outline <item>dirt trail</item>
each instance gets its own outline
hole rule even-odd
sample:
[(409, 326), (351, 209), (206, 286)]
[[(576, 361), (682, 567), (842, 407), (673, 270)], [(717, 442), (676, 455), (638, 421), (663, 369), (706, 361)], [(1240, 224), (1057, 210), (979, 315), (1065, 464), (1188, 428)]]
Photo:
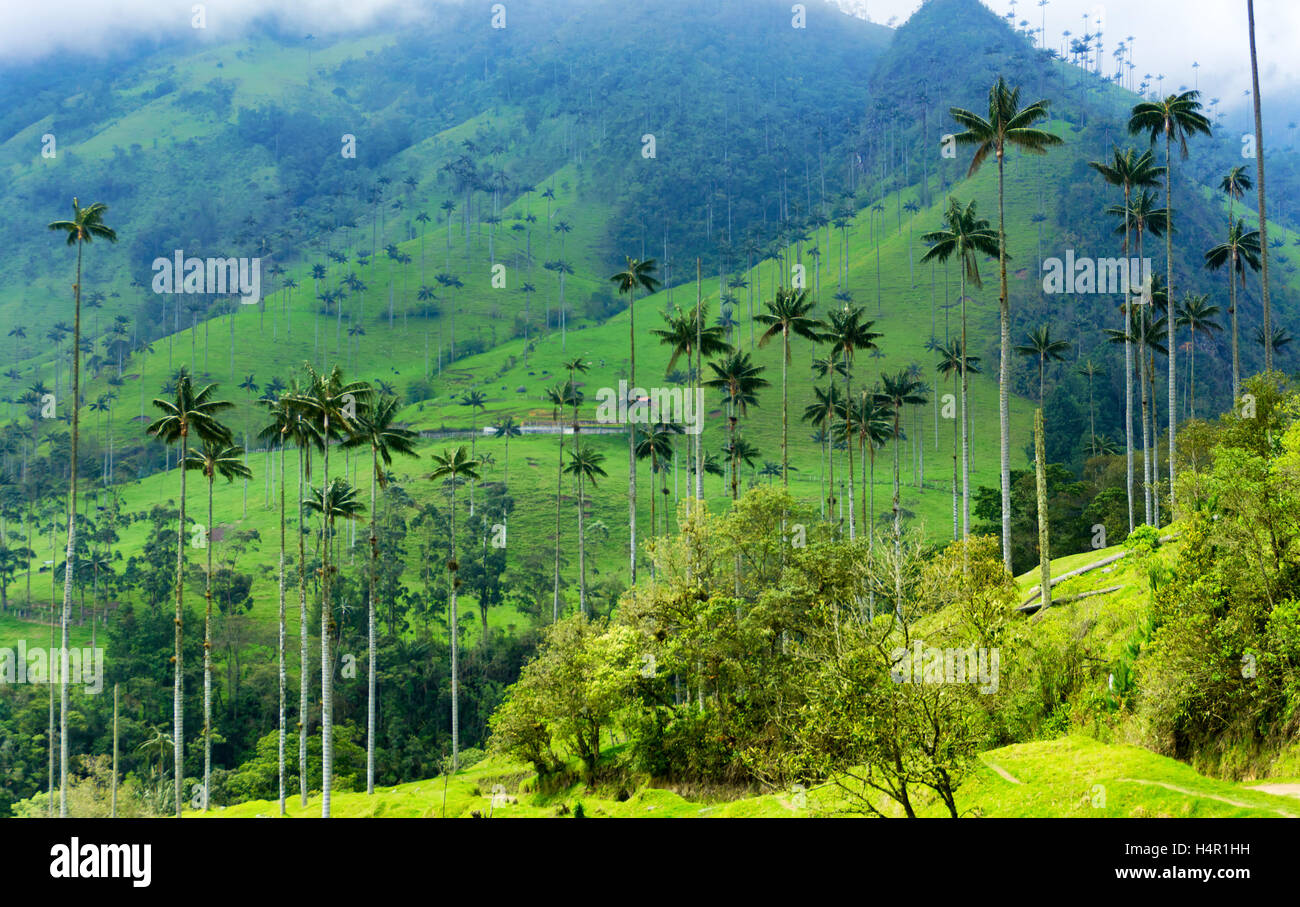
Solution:
[[(1168, 783), (1143, 779), (1125, 778), (1120, 778), (1119, 781), (1124, 782), (1157, 786), (1186, 795), (1211, 799), (1241, 808), (1262, 808), (1254, 804), (1251, 804), (1221, 796), (1192, 790)], [(1295, 814), (1280, 809), (1269, 807), (1262, 807), (1278, 813), (1284, 817), (1296, 818)], [(1300, 784), (1295, 786), (1300, 788)]]
[(984, 759), (985, 764), (1005, 780), (1013, 784), (1021, 784), (1022, 782), (998, 765), (990, 760)]

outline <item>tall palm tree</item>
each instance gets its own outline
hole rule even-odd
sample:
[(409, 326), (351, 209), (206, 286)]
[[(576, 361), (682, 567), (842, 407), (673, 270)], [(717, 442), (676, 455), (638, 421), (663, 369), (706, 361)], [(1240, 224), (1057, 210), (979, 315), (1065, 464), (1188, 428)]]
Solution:
[(601, 466), (605, 455), (587, 446), (575, 445), (575, 449), (570, 452), (570, 459), (565, 468), (565, 472), (576, 477), (578, 489), (579, 573), (579, 595), (580, 611), (583, 615), (587, 615), (586, 594), (585, 545), (585, 526), (584, 521), (585, 499), (585, 486), (588, 481), (595, 487), (597, 477), (605, 477), (606, 473)]
[(278, 770), (280, 815), (285, 815), (286, 787), (286, 711), (287, 667), (286, 646), (287, 630), (285, 574), (287, 517), (284, 467), (285, 447), (290, 440), (297, 440), (295, 428), (300, 419), (282, 391), (278, 398), (264, 401), (268, 411), (268, 423), (259, 431), (258, 439), (277, 446), (279, 450), (280, 519), (279, 523), (280, 549), (278, 565), (278, 661), (279, 701)]
[(1045, 365), (1047, 361), (1063, 361), (1065, 352), (1070, 349), (1070, 342), (1052, 338), (1050, 325), (1045, 324), (1036, 328), (1027, 335), (1026, 343), (1016, 347), (1016, 352), (1021, 355), (1038, 358), (1039, 404), (1041, 408), (1044, 402), (1045, 378)]
[(510, 439), (523, 436), (520, 424), (516, 422), (512, 416), (507, 416), (496, 421), (491, 427), (496, 437), (505, 439), (505, 462), (503, 482), (508, 487), (509, 449)]
[(452, 772), (459, 771), (459, 715), (458, 710), (459, 688), (458, 678), (459, 660), (457, 599), (460, 582), (458, 575), (459, 569), (455, 531), (455, 488), (460, 481), (474, 481), (480, 478), (478, 461), (470, 457), (463, 445), (454, 450), (445, 449), (442, 454), (431, 455), (436, 468), (429, 476), (430, 480), (442, 482), (450, 486), (450, 556), (447, 564), (450, 578), (451, 685), (452, 693)]
[(838, 427), (846, 443), (850, 445), (856, 440), (864, 460), (862, 499), (860, 503), (862, 511), (862, 528), (868, 539), (868, 552), (874, 551), (875, 520), (874, 497), (874, 466), (876, 450), (884, 446), (894, 436), (889, 409), (875, 395), (864, 390), (860, 392), (857, 400), (840, 406), (841, 421)]
[(1228, 197), (1229, 202), (1228, 223), (1230, 228), (1234, 221), (1233, 207), (1235, 202), (1242, 200), (1246, 191), (1253, 187), (1253, 183), (1244, 165), (1238, 165), (1230, 169), (1221, 180), (1217, 188)]
[(69, 706), (69, 692), (67, 683), (69, 639), (76, 530), (75, 524), (79, 445), (80, 370), (81, 352), (81, 311), (83, 247), (98, 238), (114, 244), (117, 240), (116, 232), (102, 221), (108, 207), (102, 203), (93, 203), (82, 209), (78, 199), (73, 197), (73, 220), (50, 222), (48, 229), (66, 234), (66, 245), (77, 247), (76, 280), (74, 284), (74, 315), (72, 351), (73, 377), (71, 412), (71, 444), (69, 458), (69, 493), (63, 606), (61, 621), (61, 676), (64, 680), (60, 692), (60, 817), (67, 817), (67, 718)]
[(1256, 49), (1254, 7), (1253, 0), (1247, 0), (1247, 12), (1251, 63), (1253, 112), (1254, 116), (1259, 226), (1261, 236), (1262, 266), (1261, 277), (1265, 363), (1265, 371), (1273, 371), (1274, 332), (1272, 326), (1268, 259), (1269, 253), (1265, 181), (1265, 157), (1258, 59)]
[(783, 350), (782, 365), (782, 460), (781, 465), (783, 486), (788, 488), (788, 381), (787, 376), (790, 359), (790, 340), (791, 334), (815, 341), (820, 337), (819, 332), (824, 326), (820, 320), (810, 317), (815, 304), (808, 296), (807, 290), (778, 288), (773, 300), (763, 302), (768, 311), (755, 316), (756, 321), (767, 328), (757, 342), (761, 348), (779, 334), (782, 339)]
[[(895, 557), (899, 556), (901, 548), (900, 465), (899, 450), (903, 437), (901, 430), (901, 412), (905, 405), (922, 405), (928, 401), (923, 392), (925, 384), (914, 378), (904, 369), (893, 375), (882, 373), (880, 389), (874, 396), (877, 402), (889, 408), (893, 418), (894, 459), (893, 470), (894, 474), (892, 507), (894, 531)], [(895, 570), (896, 586), (896, 607), (901, 607), (901, 573)]]
[(805, 407), (801, 420), (820, 426), (819, 433), (823, 446), (827, 448), (827, 460), (829, 468), (830, 495), (825, 498), (824, 505), (830, 513), (830, 518), (834, 521), (834, 486), (833, 453), (834, 443), (831, 439), (831, 430), (832, 424), (842, 404), (838, 386), (831, 381), (825, 388), (818, 386), (813, 387), (814, 400)]
[[(665, 469), (665, 465), (671, 461), (674, 455), (673, 442), (673, 429), (680, 431), (680, 426), (661, 422), (651, 426), (637, 429), (637, 459), (649, 459), (651, 464), (652, 483)], [(651, 505), (651, 534), (657, 533), (657, 520), (656, 495), (652, 486)], [(652, 578), (655, 572), (652, 563)]]
[(1188, 293), (1177, 307), (1176, 316), (1180, 325), (1188, 328), (1191, 335), (1189, 351), (1189, 410), (1191, 418), (1195, 419), (1195, 359), (1196, 337), (1198, 332), (1209, 334), (1223, 330), (1217, 319), (1221, 310), (1219, 306), (1211, 305), (1207, 294), (1192, 294)]
[(945, 229), (924, 234), (921, 241), (932, 244), (920, 263), (934, 262), (945, 263), (955, 256), (959, 264), (960, 280), (961, 334), (960, 346), (955, 362), (961, 370), (960, 380), (961, 390), (960, 411), (962, 447), (962, 468), (963, 538), (969, 535), (970, 518), (968, 404), (968, 365), (980, 359), (969, 355), (967, 341), (967, 299), (966, 286), (968, 279), (977, 289), (983, 286), (978, 266), (979, 256), (999, 254), (1001, 248), (988, 220), (977, 217), (975, 201), (971, 201), (964, 207), (952, 197), (944, 215)]
[(1010, 426), (1009, 399), (1011, 350), (1005, 218), (1005, 152), (1009, 146), (1034, 154), (1045, 154), (1048, 148), (1064, 144), (1059, 136), (1033, 127), (1048, 116), (1049, 101), (1041, 100), (1021, 108), (1019, 87), (1011, 88), (1000, 75), (988, 94), (988, 118), (960, 108), (950, 108), (950, 114), (965, 130), (954, 137), (957, 144), (975, 146), (975, 152), (967, 175), (972, 177), (991, 154), (996, 157), (999, 176), (999, 193), (1000, 347), (999, 394), (1001, 499), (1003, 560), (1006, 567), (1011, 568), (1010, 457)]
[(771, 383), (760, 376), (766, 368), (752, 363), (748, 353), (734, 352), (720, 362), (707, 363), (715, 376), (703, 382), (705, 386), (721, 390), (728, 405), (728, 418), (732, 468), (731, 487), (733, 501), (738, 498), (738, 453), (736, 445), (739, 416), (748, 415), (748, 406), (757, 405), (757, 391)]
[[(242, 447), (220, 441), (205, 440), (199, 448), (191, 452), (181, 463), (183, 469), (201, 471), (209, 483), (208, 514), (204, 540), (207, 553), (207, 567), (205, 579), (204, 670), (204, 761), (203, 810), (208, 812), (210, 801), (211, 749), (211, 623), (212, 617), (213, 503), (215, 479), (220, 476), (230, 483), (236, 478), (252, 478), (252, 473), (244, 463), (245, 452)], [(227, 436), (231, 433), (225, 426), (221, 426)]]
[(377, 531), (377, 489), (387, 489), (388, 482), (386, 466), (391, 466), (394, 453), (419, 458), (413, 446), (419, 433), (402, 426), (397, 421), (400, 405), (394, 396), (383, 396), (370, 407), (358, 412), (353, 431), (343, 443), (344, 448), (369, 447), (372, 455), (370, 499), (370, 562), (367, 613), (368, 631), (367, 756), (367, 794), (374, 794), (375, 737), (376, 733), (376, 654), (375, 599), (379, 551)]
[[(476, 443), (478, 435), (477, 414), (481, 412), (486, 413), (487, 394), (482, 391), (475, 389), (462, 393), (458, 404), (469, 408), (472, 416), (471, 423), (471, 442), (470, 449), (472, 458), (476, 456)], [(469, 497), (469, 516), (474, 516), (474, 486), (471, 482)]]
[[(229, 431), (217, 418), (219, 413), (232, 407), (233, 403), (214, 399), (217, 384), (210, 384), (195, 393), (188, 369), (182, 366), (175, 382), (175, 391), (172, 399), (155, 398), (152, 405), (164, 414), (146, 427), (146, 433), (169, 445), (178, 444), (180, 448), (178, 463), (183, 463), (187, 457), (191, 435), (201, 444), (209, 442), (230, 444), (232, 440)], [(183, 612), (186, 491), (186, 468), (180, 468), (177, 563), (175, 585), (173, 713), (173, 738), (175, 769), (174, 789), (176, 816), (180, 817), (183, 803), (182, 788), (184, 775), (183, 762)]]
[[(653, 276), (656, 270), (655, 259), (640, 260), (627, 257), (625, 270), (612, 275), (610, 280), (617, 287), (619, 294), (629, 296), (629, 390), (634, 393), (636, 386), (635, 370), (636, 360), (635, 299), (638, 290), (643, 290), (648, 294), (653, 294), (659, 285), (659, 281)], [(636, 586), (636, 486), (635, 433), (629, 425), (628, 435), (630, 559), (631, 585)]]
[[(721, 325), (707, 325), (707, 312), (701, 299), (690, 312), (683, 312), (680, 307), (675, 307), (672, 313), (663, 313), (666, 327), (652, 329), (651, 334), (660, 338), (660, 343), (670, 348), (670, 354), (664, 375), (671, 373), (682, 355), (686, 355), (688, 370), (692, 375), (692, 384), (699, 389), (703, 370), (692, 360), (693, 354), (701, 363), (704, 358), (730, 352), (732, 348), (725, 338), (725, 332)], [(695, 452), (692, 461), (698, 474), (703, 432), (694, 433)], [(701, 489), (697, 486), (697, 496)]]
[[(292, 402), (311, 423), (322, 449), (322, 491), (333, 490), (329, 474), (329, 452), (334, 440), (346, 437), (355, 431), (358, 412), (363, 415), (373, 396), (373, 389), (364, 382), (345, 382), (337, 364), (326, 374), (318, 373), (309, 363), (306, 367), (308, 380), (306, 389), (293, 397)], [(331, 649), (331, 634), (334, 623), (330, 596), (332, 575), (331, 548), (333, 523), (329, 509), (315, 510), (308, 501), (307, 506), (320, 514), (322, 519), (321, 614), (322, 734), (322, 817), (330, 817), (333, 764), (333, 659)]]
[[(961, 388), (962, 403), (959, 413), (961, 426), (954, 419), (953, 476), (953, 540), (968, 537), (969, 533), (969, 423), (965, 401), (966, 390)], [(936, 369), (946, 378), (963, 379), (969, 374), (980, 374), (979, 363), (981, 357), (962, 355), (963, 346), (960, 341), (954, 340), (947, 345), (939, 348), (940, 360)], [(960, 497), (964, 519), (959, 528), (959, 451), (964, 452), (961, 456), (962, 476), (960, 483)]]
[[(1123, 206), (1112, 206), (1106, 212), (1123, 217), (1123, 257), (1128, 261), (1134, 222), (1131, 216), (1133, 192), (1155, 186), (1165, 170), (1155, 164), (1153, 153), (1149, 150), (1139, 154), (1131, 148), (1121, 151), (1116, 145), (1112, 151), (1112, 163), (1089, 162), (1108, 184), (1122, 188), (1124, 195)], [(1123, 333), (1125, 348), (1125, 416), (1126, 462), (1126, 496), (1128, 512), (1129, 532), (1135, 528), (1134, 507), (1134, 450), (1132, 425), (1133, 405), (1133, 349), (1127, 326)], [(1125, 294), (1125, 302), (1121, 309), (1126, 326), (1130, 316), (1129, 308), (1133, 287), (1128, 287)], [(1139, 229), (1138, 239), (1140, 243), (1142, 234)], [(1144, 205), (1144, 210), (1149, 210), (1149, 203)]]
[[(1175, 289), (1172, 270), (1172, 147), (1175, 141), (1180, 145), (1182, 159), (1188, 158), (1187, 139), (1199, 133), (1208, 136), (1212, 134), (1210, 121), (1200, 113), (1199, 91), (1194, 90), (1168, 96), (1162, 101), (1143, 101), (1133, 108), (1128, 127), (1131, 134), (1148, 133), (1152, 144), (1163, 134), (1165, 141), (1165, 171), (1166, 207), (1168, 222), (1165, 232), (1166, 256), (1166, 290), (1170, 299), (1175, 299)], [(1169, 316), (1167, 320), (1168, 340), (1168, 475), (1170, 486), (1170, 506), (1172, 511), (1176, 504), (1174, 477), (1176, 453), (1176, 379), (1175, 318)]]
[(1230, 226), (1226, 241), (1215, 246), (1205, 253), (1205, 266), (1211, 270), (1218, 270), (1227, 264), (1230, 293), (1229, 309), (1232, 352), (1232, 386), (1234, 405), (1240, 394), (1240, 374), (1237, 299), (1237, 286), (1238, 280), (1244, 292), (1247, 268), (1257, 271), (1261, 268), (1263, 250), (1260, 233), (1256, 231), (1247, 231), (1243, 220), (1239, 219)]
[(563, 489), (564, 449), (564, 426), (559, 420), (563, 410), (577, 399), (578, 395), (571, 381), (547, 389), (546, 394), (548, 401), (552, 404), (554, 416), (559, 432), (560, 442), (557, 469), (556, 502), (556, 520), (554, 558), (554, 579), (553, 622), (559, 622), (561, 526), (561, 505)]
[[(851, 307), (846, 303), (840, 309), (829, 312), (826, 332), (821, 335), (824, 342), (829, 343), (832, 355), (837, 355), (844, 363), (845, 401), (852, 400), (852, 366), (857, 352), (876, 349), (875, 341), (881, 337), (881, 333), (870, 330), (874, 322), (862, 320), (864, 309), (858, 306)], [(849, 527), (851, 540), (856, 537), (856, 523), (854, 515), (854, 497), (853, 444), (848, 444), (849, 468)]]

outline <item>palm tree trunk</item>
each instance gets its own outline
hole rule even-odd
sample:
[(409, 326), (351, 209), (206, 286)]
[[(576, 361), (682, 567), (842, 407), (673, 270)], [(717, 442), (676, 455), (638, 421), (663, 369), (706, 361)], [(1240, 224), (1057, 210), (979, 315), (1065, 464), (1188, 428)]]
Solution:
[(1177, 409), (1176, 404), (1176, 338), (1175, 295), (1172, 271), (1172, 236), (1173, 228), (1171, 146), (1171, 135), (1166, 131), (1166, 174), (1167, 216), (1169, 220), (1165, 234), (1167, 265), (1167, 324), (1168, 344), (1167, 361), (1168, 405), (1167, 421), (1168, 425), (1168, 467), (1170, 516), (1172, 520), (1176, 507), (1175, 470)]
[(306, 808), (308, 801), (307, 736), (309, 697), (309, 647), (307, 623), (305, 541), (303, 530), (304, 514), (302, 502), (305, 488), (305, 448), (300, 444), (298, 453), (299, 465), (298, 524), (297, 528), (298, 544), (298, 565), (300, 644), (299, 679), (300, 693), (298, 719), (299, 739), (299, 782), (301, 807)]
[(553, 622), (558, 622), (560, 606), (560, 547), (561, 525), (561, 505), (563, 478), (564, 426), (560, 422), (559, 427), (560, 439), (559, 460), (557, 466), (556, 518), (554, 563), (554, 581)]
[(1247, 9), (1249, 33), (1256, 149), (1258, 206), (1261, 256), (1261, 292), (1263, 312), (1263, 330), (1265, 349), (1265, 370), (1270, 373), (1273, 368), (1273, 351), (1269, 272), (1269, 250), (1267, 228), (1264, 145), (1257, 53), (1256, 48), (1253, 0), (1247, 0)]
[(1036, 483), (1038, 518), (1038, 535), (1040, 568), (1041, 612), (1051, 607), (1051, 571), (1049, 533), (1048, 501), (1046, 475), (1043, 412), (1041, 406), (1035, 413), (1035, 437)]
[(579, 471), (578, 478), (578, 490), (579, 496), (578, 509), (579, 549), (580, 573), (580, 612), (585, 616), (587, 615), (586, 594), (585, 545), (585, 532), (584, 517), (585, 503), (583, 475)]
[(1002, 547), (1004, 565), (1010, 571), (1012, 567), (1011, 554), (1010, 446), (1009, 397), (1011, 347), (1007, 268), (1004, 199), (1004, 153), (1000, 143), (997, 149), (999, 192), (1000, 339), (999, 390), (1000, 455)]
[(204, 671), (204, 764), (203, 809), (206, 813), (209, 808), (211, 760), (211, 658), (212, 574), (212, 536), (214, 475), (209, 476), (208, 522), (206, 527), (205, 544), (207, 551), (207, 572), (205, 580)]
[(186, 503), (186, 471), (183, 464), (187, 454), (187, 428), (183, 428), (181, 436), (180, 481), (181, 488), (179, 507), (178, 542), (174, 629), (173, 735), (175, 813), (177, 818), (181, 817), (183, 776), (183, 671), (182, 626), (184, 552), (185, 538), (184, 532)]
[(628, 446), (629, 460), (629, 479), (628, 486), (630, 549), (630, 583), (634, 588), (636, 581), (637, 552), (636, 529), (636, 503), (635, 421), (632, 412), (636, 402), (635, 355), (635, 285), (629, 291), (629, 317), (630, 321), (629, 336), (629, 391), (634, 399), (629, 404)]
[(452, 772), (459, 771), (459, 727), (458, 698), (459, 694), (458, 673), (459, 650), (458, 645), (457, 583), (458, 563), (455, 532), (455, 476), (453, 476), (451, 490), (450, 526), (451, 568), (450, 617), (451, 657), (452, 721)]
[(952, 507), (953, 535), (953, 542), (958, 541), (961, 536), (960, 519), (959, 466), (961, 437), (965, 424), (963, 406), (961, 416), (961, 425), (954, 421), (953, 444)]
[[(1129, 534), (1135, 529), (1134, 504), (1134, 451), (1132, 421), (1133, 409), (1133, 372), (1134, 366), (1133, 355), (1131, 310), (1132, 302), (1132, 278), (1130, 274), (1130, 286), (1126, 288), (1125, 302), (1122, 308), (1124, 321), (1125, 391), (1125, 409), (1124, 414), (1126, 458), (1126, 492)], [(1129, 212), (1131, 192), (1127, 182), (1124, 187), (1125, 193), (1125, 223), (1124, 256), (1127, 261), (1130, 245), (1130, 221)]]
[[(856, 538), (856, 530), (854, 492), (854, 472), (853, 445), (846, 429), (846, 446), (848, 454), (849, 477), (848, 486), (848, 502), (849, 536), (851, 541)], [(846, 427), (848, 422), (847, 417), (851, 403), (851, 369), (846, 358), (846, 374), (845, 378), (846, 384), (845, 404), (846, 410)]]
[(76, 532), (78, 457), (79, 435), (80, 314), (82, 272), (82, 242), (78, 240), (77, 276), (74, 296), (73, 379), (71, 410), (72, 433), (71, 437), (69, 481), (69, 508), (61, 630), (60, 678), (60, 818), (67, 816), (67, 788), (69, 688), (68, 684), (71, 604)]
[(369, 575), (368, 606), (368, 685), (367, 708), (367, 794), (374, 795), (374, 784), (376, 713), (376, 678), (375, 595), (378, 548), (376, 530), (376, 475), (378, 468), (377, 450), (372, 446), (370, 542), (371, 559)]
[(1236, 282), (1237, 256), (1235, 248), (1231, 253), (1230, 266), (1228, 272), (1230, 288), (1230, 305), (1232, 360), (1232, 384), (1233, 402), (1234, 408), (1240, 396), (1240, 373), (1237, 304), (1236, 295)]
[(278, 778), (280, 815), (285, 815), (286, 797), (286, 696), (287, 680), (286, 657), (286, 609), (285, 576), (286, 536), (285, 524), (286, 518), (285, 506), (286, 502), (284, 471), (284, 444), (282, 435), (280, 447), (280, 549), (278, 571), (278, 598), (279, 602), (278, 651), (279, 720), (278, 747)]
[(321, 650), (322, 697), (321, 706), (322, 734), (322, 818), (330, 817), (332, 778), (333, 687), (330, 624), (333, 616), (330, 599), (330, 560), (333, 522), (329, 515), (328, 489), (329, 485), (330, 420), (328, 413), (324, 416), (322, 439), (323, 448), (322, 469), (322, 571), (321, 594), (322, 603), (320, 644)]
[(961, 277), (961, 312), (962, 326), (961, 349), (961, 405), (962, 483), (962, 539), (968, 538), (970, 533), (970, 457), (968, 403), (967, 332), (966, 287), (966, 275), (963, 267)]
[(782, 332), (783, 340), (782, 381), (782, 467), (783, 487), (788, 489), (788, 382), (787, 378), (789, 353), (789, 336), (788, 327), (784, 327)]

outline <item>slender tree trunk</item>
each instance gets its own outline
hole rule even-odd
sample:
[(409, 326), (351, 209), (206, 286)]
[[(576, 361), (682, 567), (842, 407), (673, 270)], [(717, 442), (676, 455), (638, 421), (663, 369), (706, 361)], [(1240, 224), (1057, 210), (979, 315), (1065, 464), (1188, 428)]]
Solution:
[(788, 490), (788, 381), (787, 376), (790, 351), (788, 327), (783, 327), (782, 392), (782, 467), (783, 487)]
[(1048, 505), (1046, 474), (1043, 412), (1041, 407), (1035, 412), (1035, 445), (1039, 556), (1040, 564), (1041, 612), (1051, 607), (1051, 572)]
[(1166, 130), (1166, 172), (1167, 216), (1170, 220), (1165, 233), (1167, 265), (1167, 339), (1168, 427), (1168, 467), (1170, 516), (1172, 520), (1176, 510), (1175, 472), (1177, 415), (1176, 398), (1176, 339), (1175, 294), (1172, 271), (1172, 235), (1173, 229), (1171, 139), (1170, 133)]
[(1256, 44), (1253, 0), (1247, 0), (1247, 10), (1249, 30), (1256, 159), (1257, 165), (1257, 183), (1261, 260), (1261, 290), (1263, 313), (1263, 332), (1265, 344), (1265, 371), (1273, 371), (1273, 346), (1271, 312), (1269, 266), (1269, 250), (1267, 226), (1264, 144), (1258, 63)]
[(183, 804), (182, 791), (184, 777), (183, 754), (183, 686), (182, 615), (183, 602), (186, 490), (186, 471), (183, 464), (187, 454), (188, 425), (181, 430), (181, 456), (178, 462), (181, 488), (179, 508), (178, 549), (174, 627), (173, 737), (175, 814), (180, 819)]
[(367, 710), (367, 793), (373, 796), (374, 788), (376, 715), (376, 670), (375, 603), (376, 574), (378, 558), (378, 547), (376, 529), (376, 478), (378, 467), (377, 450), (372, 446), (370, 542), (370, 559), (368, 609), (368, 687)]
[(453, 475), (451, 488), (450, 527), (450, 545), (452, 557), (451, 567), (450, 616), (451, 654), (452, 722), (452, 773), (457, 772), (459, 768), (459, 719), (458, 698), (459, 694), (458, 671), (459, 656), (457, 599), (458, 591), (458, 563), (455, 532), (455, 479)]
[(1231, 252), (1229, 271), (1230, 307), (1232, 359), (1232, 387), (1234, 406), (1240, 398), (1240, 374), (1239, 351), (1238, 322), (1236, 291), (1236, 281), (1237, 255), (1235, 249)]
[(281, 435), (279, 469), (280, 513), (280, 548), (278, 570), (278, 688), (278, 779), (280, 816), (286, 815), (286, 700), (287, 678), (286, 656), (287, 628), (285, 574), (286, 546), (286, 502), (284, 468), (284, 439)]
[(557, 466), (556, 519), (554, 561), (554, 587), (553, 610), (553, 622), (558, 622), (560, 606), (560, 567), (561, 523), (561, 504), (563, 480), (564, 426), (559, 420), (557, 411), (557, 419), (560, 437), (559, 460)]
[(320, 642), (321, 650), (322, 697), (321, 704), (322, 728), (322, 818), (330, 818), (332, 782), (333, 685), (331, 647), (331, 632), (332, 610), (330, 596), (331, 547), (333, 522), (329, 515), (329, 502), (328, 498), (329, 476), (330, 419), (327, 412), (324, 417), (322, 439), (323, 448), (322, 469), (322, 574), (321, 593), (322, 605)]
[(117, 807), (119, 740), (119, 684), (115, 682), (114, 687), (113, 734), (113, 755), (111, 797), (110, 818), (117, 818)]
[(209, 811), (211, 760), (211, 659), (212, 577), (212, 547), (213, 493), (215, 474), (208, 476), (209, 485), (208, 518), (205, 535), (205, 542), (207, 558), (207, 572), (205, 580), (205, 613), (204, 636), (204, 761), (203, 812)]
[(308, 799), (307, 744), (309, 694), (309, 646), (307, 622), (306, 579), (303, 496), (305, 489), (305, 448), (299, 446), (299, 467), (298, 520), (297, 530), (298, 542), (298, 560), (300, 660), (298, 729), (299, 733), (299, 782), (301, 807), (306, 808)]
[(71, 437), (69, 479), (69, 508), (61, 631), (60, 676), (60, 817), (67, 816), (67, 782), (69, 689), (68, 684), (71, 604), (76, 535), (77, 489), (79, 433), (80, 323), (80, 309), (82, 274), (82, 242), (78, 240), (77, 276), (75, 290), (73, 346), (72, 350), (73, 376), (71, 411), (72, 432)]
[(578, 513), (580, 580), (580, 611), (585, 618), (587, 614), (586, 593), (585, 544), (585, 531), (584, 518), (585, 500), (583, 475), (578, 473)]
[(637, 554), (636, 527), (636, 503), (635, 419), (633, 412), (636, 402), (636, 385), (635, 372), (636, 368), (635, 345), (635, 286), (629, 291), (629, 317), (630, 321), (629, 340), (630, 363), (629, 380), (629, 392), (634, 399), (629, 402), (628, 419), (629, 482), (628, 487), (630, 546), (630, 584), (633, 588), (636, 582)]
[[(1126, 456), (1126, 492), (1129, 534), (1135, 527), (1134, 480), (1134, 452), (1132, 418), (1133, 412), (1133, 371), (1134, 367), (1131, 308), (1133, 295), (1130, 275), (1130, 286), (1126, 288), (1125, 299), (1122, 309), (1124, 319), (1125, 405), (1124, 415)], [(1131, 193), (1130, 186), (1126, 183), (1124, 187), (1125, 195), (1125, 223), (1124, 256), (1127, 261), (1130, 245), (1130, 221), (1129, 212)], [(1139, 265), (1139, 276), (1142, 269)]]
[[(846, 428), (845, 438), (848, 455), (849, 476), (848, 487), (848, 505), (849, 535), (852, 542), (856, 537), (855, 504), (854, 499), (854, 472), (853, 445)], [(845, 378), (846, 386), (845, 403), (846, 427), (848, 423), (848, 415), (851, 404), (851, 368), (846, 356), (846, 373)]]
[(1012, 567), (1011, 550), (1010, 447), (1010, 429), (1009, 396), (1011, 343), (1010, 336), (1010, 318), (1006, 256), (1006, 244), (1004, 198), (1004, 153), (1000, 144), (997, 150), (999, 178), (999, 259), (1000, 281), (1000, 349), (999, 382), (1000, 461), (1002, 546), (1004, 566), (1010, 571)]
[(961, 278), (961, 312), (962, 326), (961, 349), (961, 412), (962, 476), (962, 539), (968, 539), (970, 532), (970, 449), (969, 436), (968, 401), (967, 335), (966, 284), (965, 271), (963, 267)]

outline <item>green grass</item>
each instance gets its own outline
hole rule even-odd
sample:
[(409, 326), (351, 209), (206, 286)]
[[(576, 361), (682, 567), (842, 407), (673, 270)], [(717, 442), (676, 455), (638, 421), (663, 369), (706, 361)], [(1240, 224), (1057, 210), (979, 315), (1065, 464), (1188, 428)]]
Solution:
[[(1250, 790), (1248, 786), (1204, 777), (1182, 763), (1128, 745), (1107, 745), (1087, 737), (1071, 736), (1052, 740), (1013, 745), (984, 753), (958, 793), (957, 800), (962, 813), (996, 817), (1255, 817), (1300, 816), (1300, 799)], [(622, 802), (614, 789), (588, 789), (578, 781), (562, 789), (538, 793), (536, 776), (526, 767), (492, 757), (458, 774), (378, 789), (372, 798), (364, 793), (335, 792), (331, 799), (332, 816), (360, 818), (397, 817), (419, 818), (468, 817), (474, 811), (502, 818), (552, 817), (580, 802), (588, 817), (805, 817), (842, 811), (847, 803), (833, 783), (812, 789), (800, 797), (794, 792), (755, 794), (729, 799), (684, 796), (672, 790), (646, 785), (630, 791)], [(245, 818), (278, 816), (278, 805), (273, 801), (252, 801), (213, 811), (217, 817)], [(320, 815), (319, 795), (313, 795), (304, 809), (295, 796), (286, 803), (289, 817)], [(919, 798), (921, 816), (946, 815), (941, 803)], [(499, 786), (518, 802), (493, 805), (493, 792)], [(1006, 780), (993, 766), (1016, 780)], [(893, 804), (880, 803), (889, 814)]]

